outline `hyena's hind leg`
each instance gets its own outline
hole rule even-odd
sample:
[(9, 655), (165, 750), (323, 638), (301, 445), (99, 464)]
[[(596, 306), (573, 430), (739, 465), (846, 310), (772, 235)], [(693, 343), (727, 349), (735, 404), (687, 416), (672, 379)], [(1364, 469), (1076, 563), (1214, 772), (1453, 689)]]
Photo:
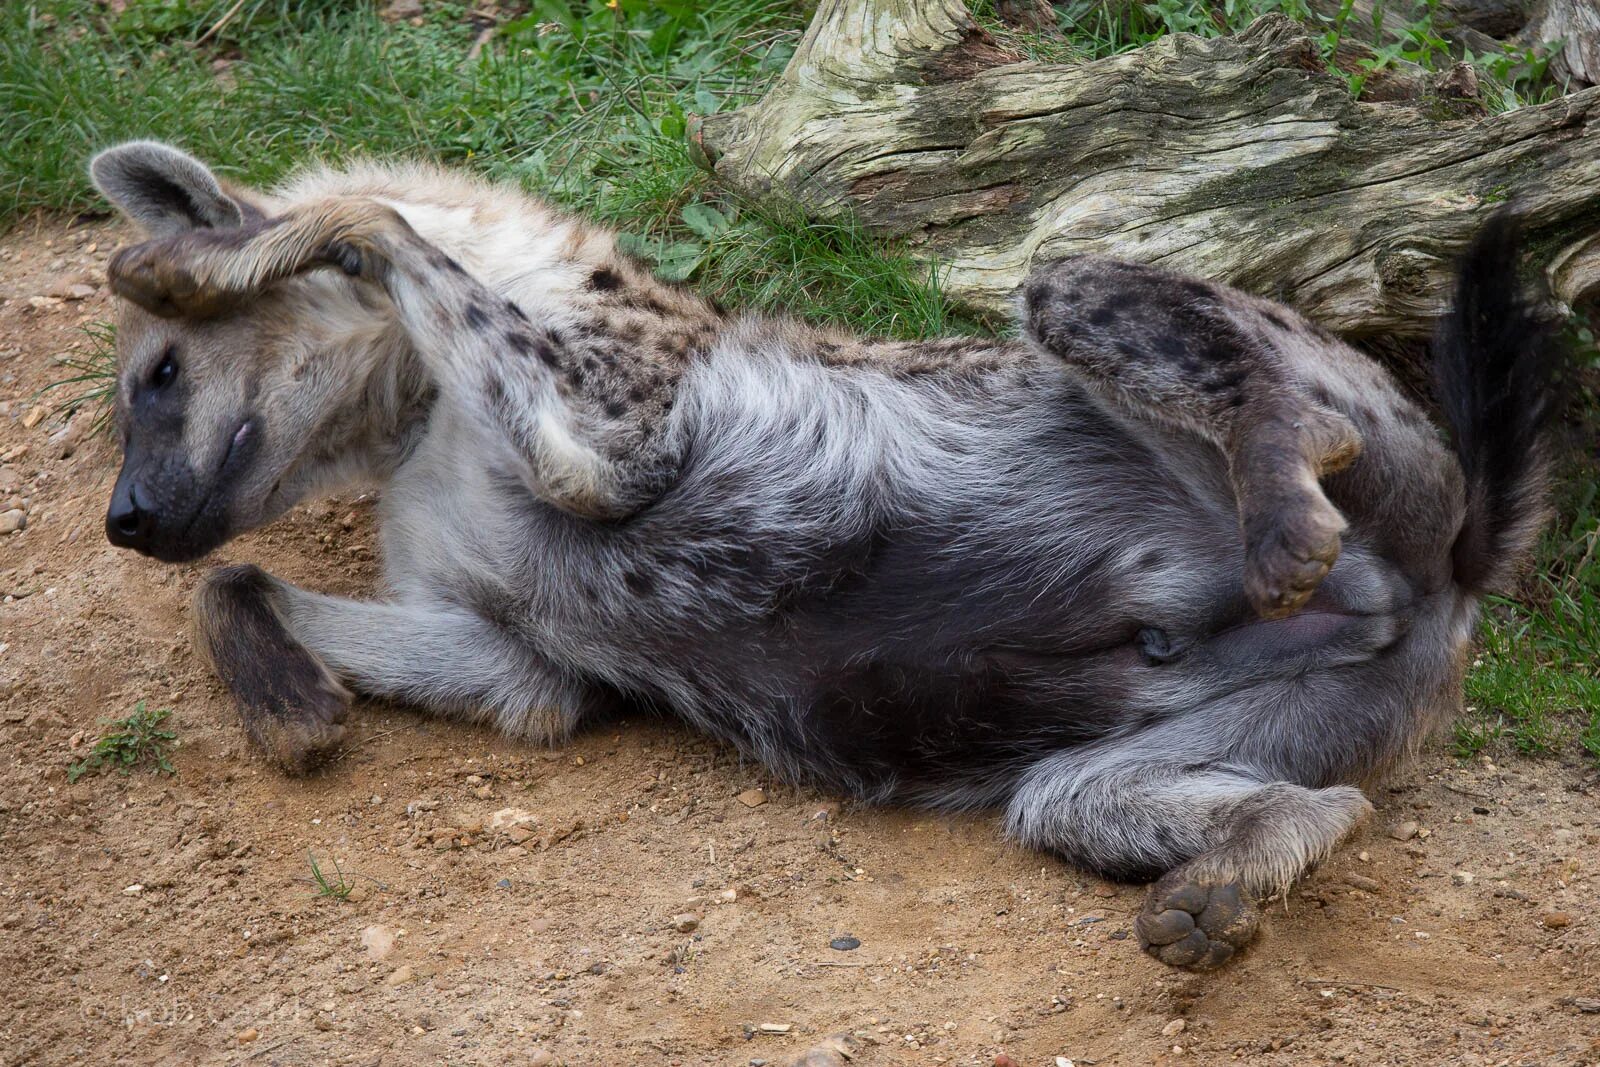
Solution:
[(1225, 454), (1236, 493), (1245, 548), (1245, 591), (1255, 609), (1266, 618), (1291, 614), (1309, 599), (1338, 556), (1346, 519), (1321, 490), (1319, 479), (1350, 464), (1361, 451), (1362, 440), (1351, 420), (1313, 397), (1305, 368), (1344, 359), (1343, 347), (1292, 312), (1228, 289), (1145, 266), (1079, 255), (1035, 273), (1025, 289), (1025, 327), (1033, 342), (1074, 366), (1099, 393), (1140, 417), (1181, 425), (1216, 443)]
[(1255, 938), (1261, 917), (1257, 901), (1284, 889), (1326, 856), (1371, 810), (1365, 796), (1353, 786), (1310, 788), (1218, 762), (1173, 761), (1169, 739), (1136, 737), (1059, 753), (1038, 762), (1025, 775), (1007, 810), (1008, 831), (1022, 843), (1058, 854), (1076, 866), (1116, 881), (1155, 882), (1134, 927), (1144, 949), (1167, 964), (1200, 970), (1220, 966)]

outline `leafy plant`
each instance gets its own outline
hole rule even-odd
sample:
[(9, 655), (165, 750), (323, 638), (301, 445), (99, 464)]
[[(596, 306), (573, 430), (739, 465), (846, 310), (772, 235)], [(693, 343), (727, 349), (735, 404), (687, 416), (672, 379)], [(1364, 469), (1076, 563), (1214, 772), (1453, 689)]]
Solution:
[(128, 775), (137, 766), (148, 765), (153, 772), (169, 775), (176, 774), (170, 760), (171, 750), (177, 746), (176, 733), (161, 726), (171, 715), (171, 709), (148, 710), (146, 701), (140, 699), (129, 716), (115, 720), (101, 720), (102, 725), (113, 728), (97, 739), (90, 755), (83, 760), (69, 765), (68, 780), (73, 782), (107, 768), (113, 768)]

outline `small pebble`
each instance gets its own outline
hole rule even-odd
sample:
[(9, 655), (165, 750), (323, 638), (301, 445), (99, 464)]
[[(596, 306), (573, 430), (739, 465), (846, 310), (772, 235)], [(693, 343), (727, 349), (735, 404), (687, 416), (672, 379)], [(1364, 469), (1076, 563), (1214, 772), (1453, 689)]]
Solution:
[(860, 947), (861, 942), (858, 938), (848, 934), (833, 938), (830, 942), (830, 948), (840, 951), (852, 951)]
[(0, 514), (0, 535), (15, 533), (24, 529), (27, 524), (26, 514), (22, 509), (14, 508)]
[(517, 808), (503, 808), (491, 814), (488, 826), (490, 830), (501, 831), (520, 826), (531, 826), (537, 821), (534, 813), (525, 809)]
[(1186, 1028), (1186, 1021), (1181, 1018), (1175, 1018), (1167, 1023), (1162, 1029), (1162, 1036), (1170, 1038), (1182, 1033)]
[(1345, 884), (1369, 893), (1377, 893), (1380, 888), (1380, 884), (1376, 879), (1355, 873), (1346, 873), (1340, 877)]
[(690, 933), (699, 927), (702, 917), (696, 912), (686, 912), (672, 916), (672, 923), (673, 929), (681, 933)]
[(1454, 884), (1461, 886), (1471, 885), (1476, 877), (1470, 872), (1457, 870), (1451, 873), (1451, 879)]
[(385, 980), (387, 985), (391, 987), (398, 987), (412, 981), (414, 977), (413, 968), (409, 965), (401, 965)]
[(1420, 828), (1418, 822), (1407, 820), (1392, 825), (1387, 831), (1388, 836), (1398, 841), (1408, 841), (1417, 836)]
[(1572, 921), (1571, 914), (1564, 912), (1548, 912), (1541, 916), (1541, 924), (1545, 927), (1551, 929), (1563, 929), (1571, 925)]
[(736, 798), (744, 807), (753, 808), (766, 804), (768, 798), (763, 790), (758, 788), (752, 788), (739, 793)]
[(249, 1027), (239, 1032), (236, 1036), (237, 1043), (242, 1045), (251, 1043), (255, 1041), (259, 1038), (259, 1030), (254, 1027)]
[(557, 1062), (553, 1053), (543, 1049), (534, 1049), (525, 1062), (531, 1067), (550, 1067)]

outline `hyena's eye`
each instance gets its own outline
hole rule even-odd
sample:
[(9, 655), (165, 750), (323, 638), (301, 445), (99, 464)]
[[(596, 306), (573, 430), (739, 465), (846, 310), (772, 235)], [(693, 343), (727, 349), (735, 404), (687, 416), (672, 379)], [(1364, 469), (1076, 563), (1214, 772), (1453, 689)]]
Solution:
[(175, 356), (175, 348), (169, 347), (163, 354), (162, 358), (152, 369), (149, 376), (150, 387), (154, 389), (161, 389), (167, 386), (176, 378), (178, 371), (178, 366)]

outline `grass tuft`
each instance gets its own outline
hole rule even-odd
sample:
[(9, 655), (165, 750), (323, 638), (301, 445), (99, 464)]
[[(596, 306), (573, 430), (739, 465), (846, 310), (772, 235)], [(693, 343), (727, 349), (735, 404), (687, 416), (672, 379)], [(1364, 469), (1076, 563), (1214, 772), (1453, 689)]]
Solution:
[(1470, 756), (1498, 746), (1529, 754), (1554, 754), (1574, 740), (1590, 757), (1600, 762), (1600, 553), (1600, 518), (1594, 511), (1595, 484), (1591, 481), (1576, 517), (1561, 531), (1547, 537), (1540, 553), (1541, 571), (1530, 592), (1521, 599), (1491, 598), (1480, 631), (1480, 650), (1466, 682), (1467, 717), (1456, 727), (1455, 748), (1459, 755)]
[(334, 871), (333, 877), (330, 879), (313, 853), (308, 850), (308, 860), (311, 873), (310, 880), (316, 888), (316, 896), (343, 901), (347, 899), (355, 887), (355, 882), (347, 879), (336, 858), (332, 860)]
[(84, 325), (83, 330), (91, 343), (87, 356), (59, 356), (55, 365), (67, 373), (48, 383), (39, 392), (39, 396), (63, 387), (71, 392), (61, 406), (68, 416), (83, 408), (92, 412), (90, 433), (101, 433), (109, 427), (116, 386), (115, 325), (109, 322), (99, 321)]
[(148, 766), (153, 772), (169, 775), (176, 773), (170, 761), (171, 751), (177, 744), (175, 732), (161, 727), (171, 714), (171, 709), (149, 710), (146, 701), (142, 700), (135, 705), (131, 714), (121, 720), (101, 720), (102, 725), (112, 728), (98, 738), (90, 755), (83, 760), (68, 766), (68, 779), (70, 783), (110, 767), (128, 775), (137, 766)]

